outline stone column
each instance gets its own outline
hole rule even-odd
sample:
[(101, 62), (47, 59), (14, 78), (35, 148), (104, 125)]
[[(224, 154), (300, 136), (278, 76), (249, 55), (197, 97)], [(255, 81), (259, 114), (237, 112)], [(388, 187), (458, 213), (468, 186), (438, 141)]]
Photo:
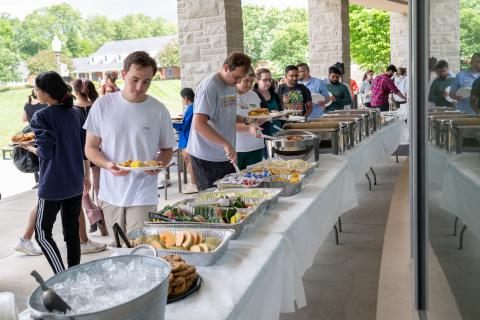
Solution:
[(434, 57), (438, 60), (446, 60), (449, 64), (449, 69), (454, 72), (458, 72), (460, 68), (460, 0), (436, 0), (434, 5), (430, 5), (430, 57)]
[(349, 0), (308, 0), (309, 27), (309, 63), (312, 75), (317, 77), (324, 78), (328, 75), (328, 68), (337, 62), (343, 62), (345, 65), (345, 70), (344, 83), (348, 84), (350, 77), (350, 45), (349, 22)]
[(394, 64), (397, 68), (400, 67), (408, 67), (409, 47), (408, 37), (409, 33), (409, 29), (408, 15), (400, 13), (390, 13), (390, 41), (391, 57), (390, 62)]
[(195, 90), (198, 84), (207, 76), (220, 69), (226, 56), (232, 51), (243, 51), (243, 24), (242, 17), (241, 0), (177, 0), (181, 73), (182, 87), (190, 87)]

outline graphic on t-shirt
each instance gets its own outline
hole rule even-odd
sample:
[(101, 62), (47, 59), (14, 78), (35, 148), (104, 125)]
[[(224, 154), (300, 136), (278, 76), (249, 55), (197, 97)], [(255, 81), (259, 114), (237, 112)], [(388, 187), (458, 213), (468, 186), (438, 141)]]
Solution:
[(225, 95), (219, 97), (219, 103), (221, 107), (230, 108), (236, 108), (237, 104), (237, 99), (236, 95)]
[(297, 110), (302, 111), (304, 103), (303, 102), (303, 96), (301, 91), (299, 90), (292, 90), (282, 96), (282, 101), (284, 105), (284, 109), (289, 110)]

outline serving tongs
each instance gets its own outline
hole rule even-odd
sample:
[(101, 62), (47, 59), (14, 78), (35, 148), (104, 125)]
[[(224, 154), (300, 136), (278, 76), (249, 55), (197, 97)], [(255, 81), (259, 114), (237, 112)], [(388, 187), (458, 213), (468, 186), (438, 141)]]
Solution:
[(120, 242), (120, 237), (123, 240), (127, 247), (128, 248), (133, 248), (133, 247), (128, 239), (128, 238), (124, 232), (118, 224), (119, 223), (115, 223), (113, 227), (114, 234), (115, 238), (116, 246), (119, 248), (123, 247), (122, 246)]

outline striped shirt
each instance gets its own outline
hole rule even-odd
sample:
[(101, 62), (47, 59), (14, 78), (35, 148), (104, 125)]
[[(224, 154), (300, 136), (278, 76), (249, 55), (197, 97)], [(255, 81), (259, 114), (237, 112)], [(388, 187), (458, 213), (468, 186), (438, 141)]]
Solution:
[(383, 74), (376, 77), (372, 82), (372, 86), (371, 91), (372, 89), (371, 106), (376, 107), (388, 104), (388, 97), (389, 93), (393, 93), (398, 94), (399, 92), (398, 88), (395, 86), (394, 81), (390, 78), (388, 74)]

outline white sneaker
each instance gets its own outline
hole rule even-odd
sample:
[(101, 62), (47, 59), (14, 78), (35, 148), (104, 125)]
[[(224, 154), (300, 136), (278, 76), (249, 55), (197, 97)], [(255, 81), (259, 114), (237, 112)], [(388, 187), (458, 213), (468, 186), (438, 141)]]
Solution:
[(93, 242), (95, 241), (88, 240), (87, 242), (83, 243), (81, 243), (81, 253), (84, 254), (100, 252), (105, 250), (107, 245), (108, 244)]
[(184, 185), (182, 191), (183, 194), (189, 194), (198, 193), (198, 190), (196, 185), (194, 184), (188, 183)]
[(20, 240), (14, 248), (15, 251), (34, 256), (41, 255), (43, 254), (43, 252), (35, 247), (34, 243), (30, 240), (20, 238)]

